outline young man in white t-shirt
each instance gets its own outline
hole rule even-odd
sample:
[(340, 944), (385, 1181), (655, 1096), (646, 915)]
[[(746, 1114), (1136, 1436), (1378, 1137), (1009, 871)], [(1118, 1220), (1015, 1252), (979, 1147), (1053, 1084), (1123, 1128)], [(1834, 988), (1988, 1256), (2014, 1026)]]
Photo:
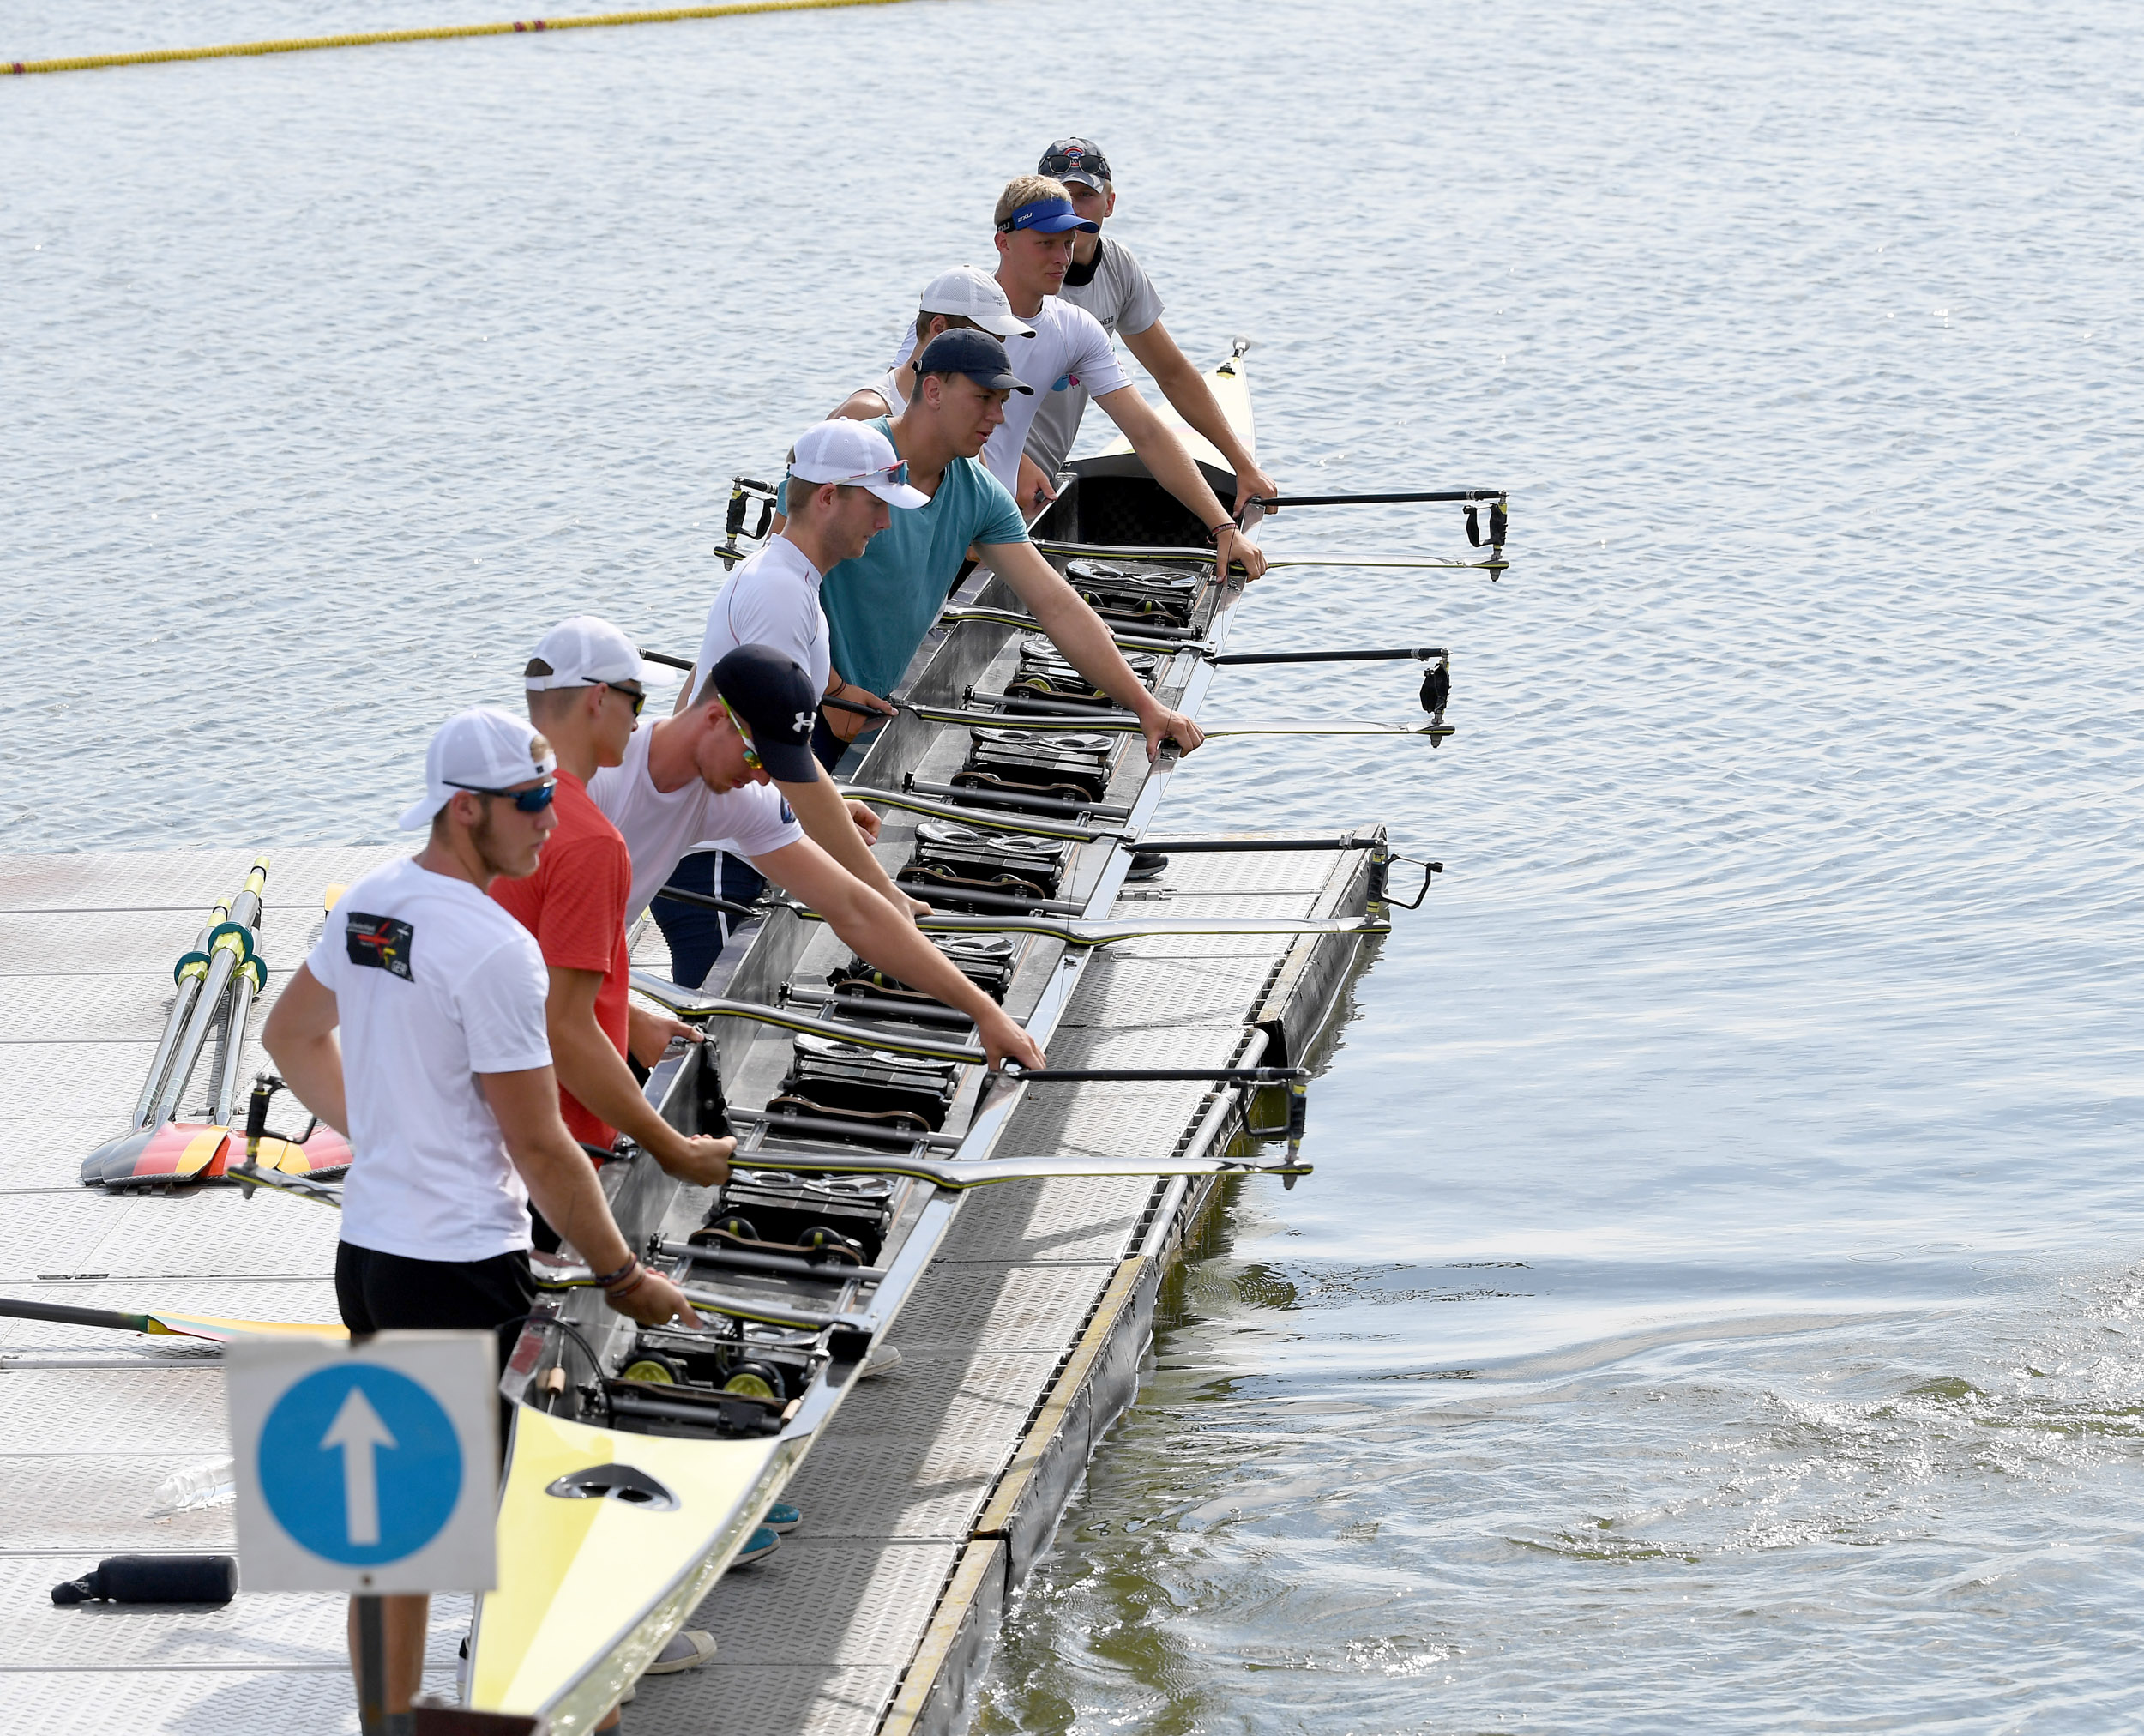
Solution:
[[(915, 349), (923, 349), (943, 331), (971, 328), (1002, 339), (1033, 336), (1033, 328), (1012, 315), (1003, 289), (987, 272), (978, 267), (962, 266), (940, 274), (924, 288), (913, 328)], [(898, 416), (906, 407), (916, 377), (911, 366), (898, 363), (871, 385), (856, 391), (833, 414), (858, 420)]]
[[(426, 754), (426, 795), (400, 817), (403, 829), (431, 829), (419, 853), (370, 872), (345, 892), (312, 953), (284, 987), (262, 1030), (263, 1046), (302, 1102), (352, 1144), (335, 1273), (339, 1309), (353, 1335), (399, 1329), (479, 1329), (498, 1334), (502, 1364), (536, 1293), (528, 1263), (530, 1198), (595, 1272), (611, 1307), (644, 1324), (698, 1321), (674, 1285), (641, 1266), (612, 1219), (595, 1172), (564, 1125), (545, 1032), (546, 972), (534, 939), (485, 894), (493, 879), (531, 875), (553, 825), (554, 756), (529, 723), (482, 707), (447, 720)], [(386, 1598), (387, 1714), (405, 1721), (421, 1679), (428, 1599)]]
[(649, 738), (642, 752), (593, 781), (590, 792), (626, 840), (633, 861), (633, 907), (636, 910), (658, 894), (692, 841), (709, 831), (729, 831), (723, 847), (825, 918), (836, 934), (870, 963), (972, 1018), (986, 1054), (1033, 1067), (1045, 1064), (1036, 1041), (921, 934), (911, 919), (801, 833), (768, 780), (792, 788), (820, 779), (810, 746), (815, 690), (800, 667), (772, 648), (745, 645), (715, 663), (704, 689), (690, 708), (639, 734)]
[[(1106, 235), (1086, 228), (1074, 231), (1071, 259), (1058, 293), (1063, 300), (1087, 310), (1111, 337), (1120, 336), (1186, 424), (1214, 447), (1237, 479), (1234, 510), (1239, 518), (1252, 494), (1271, 498), (1279, 493), (1273, 479), (1258, 466), (1221, 408), (1203, 374), (1190, 363), (1161, 322), (1163, 301), (1132, 250)], [(1039, 401), (1027, 437), (1016, 493), (1025, 499), (1055, 497), (1051, 481), (1061, 469), (1076, 439), (1089, 395), (1083, 383), (1070, 382)], [(1063, 184), (1078, 219), (1098, 228), (1115, 213), (1117, 196), (1105, 154), (1091, 140), (1076, 136), (1056, 141), (1043, 153), (1037, 172)]]
[[(890, 521), (891, 510), (921, 508), (928, 498), (905, 484), (905, 470), (882, 434), (854, 421), (818, 423), (798, 437), (788, 459), (788, 475), (810, 484), (779, 533), (732, 572), (710, 608), (695, 666), (680, 689), (678, 710), (706, 684), (707, 672), (727, 653), (744, 644), (768, 645), (792, 660), (810, 676), (815, 694), (846, 698), (846, 684), (832, 673), (828, 626), (819, 600), (820, 580), (833, 566), (856, 555)], [(727, 937), (716, 913), (664, 901), (653, 912), (673, 954), (703, 978)], [(748, 903), (758, 895), (763, 883), (745, 862), (714, 848), (718, 840), (680, 863), (677, 879), (687, 889)], [(820, 724), (814, 745), (818, 757), (829, 767), (840, 758), (844, 745)], [(851, 865), (868, 879), (870, 872), (855, 861)], [(918, 914), (928, 907), (906, 901)]]
[[(1074, 233), (1099, 227), (1077, 215), (1065, 186), (1046, 177), (1025, 176), (1009, 184), (998, 199), (995, 216), (999, 266), (996, 274), (1014, 315), (1033, 324), (1034, 337), (1009, 339), (1004, 345), (1014, 371), (1034, 395), (1015, 395), (1006, 407), (1005, 419), (983, 448), (982, 460), (1030, 517), (1048, 502), (1033, 490), (1020, 495), (1019, 462), (1038, 401), (1063, 382), (1076, 381), (1111, 418), (1156, 481), (1195, 516), (1215, 543), (1218, 556), (1256, 579), (1265, 571), (1265, 558), (1256, 545), (1242, 536), (1179, 439), (1125, 379), (1107, 334), (1087, 311), (1063, 300), (1058, 293), (1070, 263)], [(915, 348), (912, 332), (896, 355), (896, 365), (906, 361)]]

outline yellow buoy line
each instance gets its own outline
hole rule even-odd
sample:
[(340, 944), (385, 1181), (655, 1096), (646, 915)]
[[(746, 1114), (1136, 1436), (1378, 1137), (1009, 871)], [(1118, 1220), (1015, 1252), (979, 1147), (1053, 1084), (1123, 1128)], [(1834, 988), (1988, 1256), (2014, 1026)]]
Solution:
[(738, 0), (738, 3), (688, 6), (569, 17), (354, 33), (189, 48), (0, 63), (0, 73), (21, 75), (380, 45), (700, 20), (750, 15), (900, 3), (903, 0)]

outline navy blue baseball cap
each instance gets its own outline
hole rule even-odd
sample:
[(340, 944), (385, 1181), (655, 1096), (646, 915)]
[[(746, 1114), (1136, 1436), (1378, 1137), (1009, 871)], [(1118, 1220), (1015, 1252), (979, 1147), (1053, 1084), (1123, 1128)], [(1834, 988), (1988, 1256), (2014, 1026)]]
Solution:
[(1071, 230), (1098, 232), (1100, 224), (1079, 218), (1069, 199), (1053, 197), (1034, 200), (1015, 208), (1007, 219), (996, 226), (1000, 232), (1009, 233), (1021, 230), (1033, 230), (1046, 233), (1058, 233)]
[(1012, 371), (1003, 342), (990, 334), (970, 329), (953, 329), (938, 334), (914, 359), (916, 374), (963, 373), (987, 390), (1010, 390), (1032, 396), (1033, 389)]
[(714, 664), (710, 678), (718, 696), (750, 738), (750, 744), (771, 778), (781, 782), (816, 782), (821, 770), (810, 746), (818, 701), (809, 676), (795, 661), (774, 647), (755, 643), (736, 647)]

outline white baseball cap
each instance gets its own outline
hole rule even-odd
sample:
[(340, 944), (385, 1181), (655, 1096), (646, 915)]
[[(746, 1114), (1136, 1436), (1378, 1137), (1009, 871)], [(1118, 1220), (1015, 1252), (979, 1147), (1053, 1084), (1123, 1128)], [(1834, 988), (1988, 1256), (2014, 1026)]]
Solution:
[(583, 615), (563, 620), (544, 636), (525, 672), (525, 687), (531, 691), (631, 681), (646, 682), (646, 668), (635, 646), (617, 627), (599, 618)]
[(1013, 314), (1007, 297), (992, 275), (978, 267), (962, 266), (940, 274), (925, 287), (918, 304), (919, 313), (966, 316), (980, 328), (1002, 338), (1009, 336), (1033, 337), (1035, 329)]
[(553, 774), (557, 762), (547, 741), (524, 718), (516, 718), (497, 708), (478, 707), (458, 714), (443, 723), (431, 739), (426, 755), (426, 795), (400, 814), (400, 829), (411, 831), (427, 826), (458, 790), (498, 791)]
[(898, 508), (914, 509), (928, 505), (930, 497), (906, 484), (907, 467), (886, 437), (868, 423), (838, 417), (815, 425), (796, 441), (788, 465), (788, 474), (813, 485), (832, 483), (864, 487), (880, 499)]

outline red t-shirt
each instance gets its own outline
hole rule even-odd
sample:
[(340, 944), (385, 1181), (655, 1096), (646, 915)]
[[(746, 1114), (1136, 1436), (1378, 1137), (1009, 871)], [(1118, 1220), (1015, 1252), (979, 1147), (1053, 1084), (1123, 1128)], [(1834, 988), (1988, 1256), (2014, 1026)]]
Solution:
[[(557, 824), (543, 845), (536, 873), (524, 879), (495, 878), (490, 895), (534, 936), (547, 967), (604, 973), (593, 1007), (599, 1024), (622, 1055), (627, 1053), (629, 961), (625, 923), (631, 883), (630, 854), (621, 834), (589, 797), (583, 781), (562, 768), (556, 773)], [(563, 1118), (576, 1140), (600, 1148), (610, 1148), (617, 1132), (581, 1106), (561, 1084)]]

